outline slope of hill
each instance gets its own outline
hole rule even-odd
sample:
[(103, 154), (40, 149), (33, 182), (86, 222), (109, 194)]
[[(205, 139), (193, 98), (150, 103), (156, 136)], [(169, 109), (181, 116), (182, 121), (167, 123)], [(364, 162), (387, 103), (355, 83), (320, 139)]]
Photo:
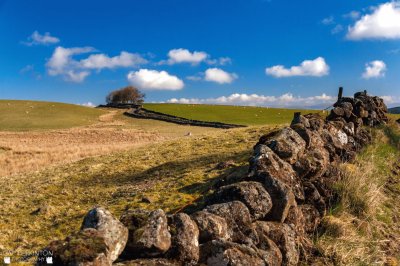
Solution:
[(394, 114), (400, 114), (400, 107), (392, 107), (394, 108), (389, 108), (388, 111), (389, 113)]
[(321, 112), (317, 110), (302, 110), (290, 109), (268, 108), (260, 107), (238, 106), (209, 105), (197, 104), (154, 104), (150, 103), (144, 105), (145, 108), (154, 111), (189, 119), (205, 121), (218, 122), (241, 125), (272, 125), (290, 123), (293, 117), (294, 112), (310, 113)]
[(103, 110), (70, 104), (50, 102), (30, 101), (4, 100), (0, 100), (0, 130), (5, 131), (27, 131), (32, 130), (55, 129), (69, 128), (79, 126), (88, 125), (97, 121), (99, 116), (106, 113)]

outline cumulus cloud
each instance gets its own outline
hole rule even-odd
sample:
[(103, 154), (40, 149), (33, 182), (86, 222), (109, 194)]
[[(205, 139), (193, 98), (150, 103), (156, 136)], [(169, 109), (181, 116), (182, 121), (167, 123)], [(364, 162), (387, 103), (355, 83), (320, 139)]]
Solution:
[(228, 57), (213, 58), (207, 53), (203, 51), (194, 51), (192, 52), (187, 49), (180, 48), (178, 49), (173, 49), (168, 52), (168, 59), (160, 61), (158, 64), (161, 65), (167, 64), (171, 65), (184, 63), (188, 63), (194, 66), (201, 63), (205, 63), (209, 65), (224, 65), (231, 64), (232, 60)]
[(89, 69), (98, 69), (108, 68), (110, 69), (120, 67), (129, 67), (133, 66), (148, 63), (143, 57), (138, 54), (133, 54), (128, 52), (122, 51), (119, 56), (110, 57), (105, 54), (95, 54), (91, 55), (87, 58), (80, 61), (82, 67)]
[(301, 63), (300, 66), (293, 66), (289, 69), (285, 68), (285, 66), (281, 65), (277, 65), (266, 69), (266, 74), (279, 78), (285, 77), (302, 76), (308, 76), (319, 77), (324, 76), (329, 74), (329, 66), (321, 56), (313, 60), (306, 60)]
[(165, 71), (161, 71), (144, 69), (140, 69), (139, 71), (132, 71), (128, 73), (127, 78), (130, 83), (140, 89), (145, 90), (181, 90), (184, 86), (184, 82), (177, 77), (172, 75)]
[(203, 78), (207, 81), (214, 82), (221, 84), (227, 84), (231, 83), (236, 79), (239, 77), (234, 73), (229, 73), (221, 69), (217, 68), (210, 68), (205, 71), (205, 78)]
[(28, 41), (22, 43), (28, 46), (39, 45), (46, 45), (55, 44), (59, 42), (60, 41), (59, 38), (52, 36), (51, 36), (49, 32), (44, 33), (43, 35), (38, 32), (39, 31), (35, 31), (28, 37)]
[(166, 102), (173, 103), (196, 104), (222, 104), (233, 105), (256, 106), (283, 107), (325, 107), (330, 105), (336, 101), (336, 98), (325, 94), (320, 95), (316, 96), (306, 97), (295, 96), (291, 93), (287, 93), (280, 96), (269, 96), (254, 94), (243, 94), (235, 93), (228, 96), (223, 96), (215, 98), (208, 98), (204, 99), (196, 98), (182, 98), (178, 99), (174, 97)]
[(372, 14), (367, 14), (361, 17), (353, 26), (349, 27), (348, 31), (347, 38), (352, 40), (371, 39), (400, 39), (400, 1), (394, 1), (392, 2), (385, 3), (373, 8)]
[(384, 77), (387, 69), (386, 65), (383, 61), (377, 60), (376, 60), (366, 64), (364, 73), (362, 75), (363, 78), (366, 79), (375, 78), (379, 78)]
[(195, 65), (196, 65), (206, 60), (209, 56), (206, 52), (201, 51), (197, 51), (191, 52), (186, 49), (181, 48), (177, 49), (173, 49), (169, 51), (168, 55), (169, 59), (165, 62), (169, 64), (189, 63)]
[(394, 105), (398, 106), (400, 103), (400, 96), (396, 96), (384, 95), (385, 96), (380, 96), (384, 101), (386, 105)]
[(65, 80), (75, 82), (81, 82), (92, 73), (89, 71), (93, 69), (100, 70), (106, 68), (128, 67), (137, 66), (148, 62), (138, 54), (132, 54), (124, 51), (119, 55), (114, 57), (110, 57), (104, 54), (93, 54), (86, 58), (81, 60), (75, 60), (72, 56), (95, 52), (95, 49), (91, 47), (82, 47), (66, 48), (59, 46), (54, 51), (51, 57), (46, 64), (48, 74), (52, 76), (62, 76)]
[(56, 76), (58, 75), (63, 76), (65, 80), (75, 82), (81, 82), (91, 73), (88, 71), (82, 70), (78, 61), (72, 59), (72, 56), (86, 53), (93, 52), (95, 48), (89, 47), (82, 47), (66, 48), (59, 46), (54, 51), (52, 57), (48, 61), (46, 65), (47, 66), (48, 74), (52, 76)]

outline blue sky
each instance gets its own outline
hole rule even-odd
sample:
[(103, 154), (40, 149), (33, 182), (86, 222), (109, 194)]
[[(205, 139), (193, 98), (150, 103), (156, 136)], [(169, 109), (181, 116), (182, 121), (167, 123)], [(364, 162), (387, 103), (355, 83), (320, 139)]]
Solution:
[(0, 98), (45, 100), (75, 103), (103, 103), (108, 91), (132, 84), (146, 92), (148, 102), (173, 102), (206, 103), (301, 107), (324, 107), (334, 100), (338, 86), (344, 86), (346, 95), (366, 88), (371, 94), (383, 96), (391, 106), (400, 102), (400, 6), (399, 2), (356, 0), (297, 1), (281, 0), (197, 0), (67, 1), (42, 0), (38, 1), (0, 0)]

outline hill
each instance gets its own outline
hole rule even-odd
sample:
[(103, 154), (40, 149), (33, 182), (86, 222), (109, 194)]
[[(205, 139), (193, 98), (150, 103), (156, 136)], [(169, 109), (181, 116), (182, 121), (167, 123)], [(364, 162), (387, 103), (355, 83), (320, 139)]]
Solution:
[(388, 109), (388, 112), (392, 114), (400, 114), (400, 105), (399, 107), (395, 107), (391, 108)]
[(51, 102), (29, 101), (7, 100), (0, 100), (0, 129), (3, 131), (28, 131), (33, 130), (60, 129), (88, 125), (96, 122), (99, 116), (106, 113), (103, 110), (70, 104)]
[(310, 113), (323, 112), (318, 110), (308, 110), (288, 109), (272, 108), (260, 107), (238, 106), (210, 105), (196, 104), (155, 104), (149, 103), (144, 105), (145, 108), (150, 110), (167, 114), (195, 120), (227, 123), (227, 124), (250, 125), (273, 125), (289, 123), (293, 118), (294, 112)]

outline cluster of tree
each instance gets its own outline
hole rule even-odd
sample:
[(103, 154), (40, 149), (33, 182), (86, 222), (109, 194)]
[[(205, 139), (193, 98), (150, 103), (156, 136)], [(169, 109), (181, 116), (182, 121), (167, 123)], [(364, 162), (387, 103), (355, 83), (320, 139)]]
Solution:
[(107, 95), (106, 100), (107, 104), (136, 104), (141, 105), (144, 101), (145, 94), (141, 93), (138, 89), (132, 86), (128, 86), (111, 92)]

